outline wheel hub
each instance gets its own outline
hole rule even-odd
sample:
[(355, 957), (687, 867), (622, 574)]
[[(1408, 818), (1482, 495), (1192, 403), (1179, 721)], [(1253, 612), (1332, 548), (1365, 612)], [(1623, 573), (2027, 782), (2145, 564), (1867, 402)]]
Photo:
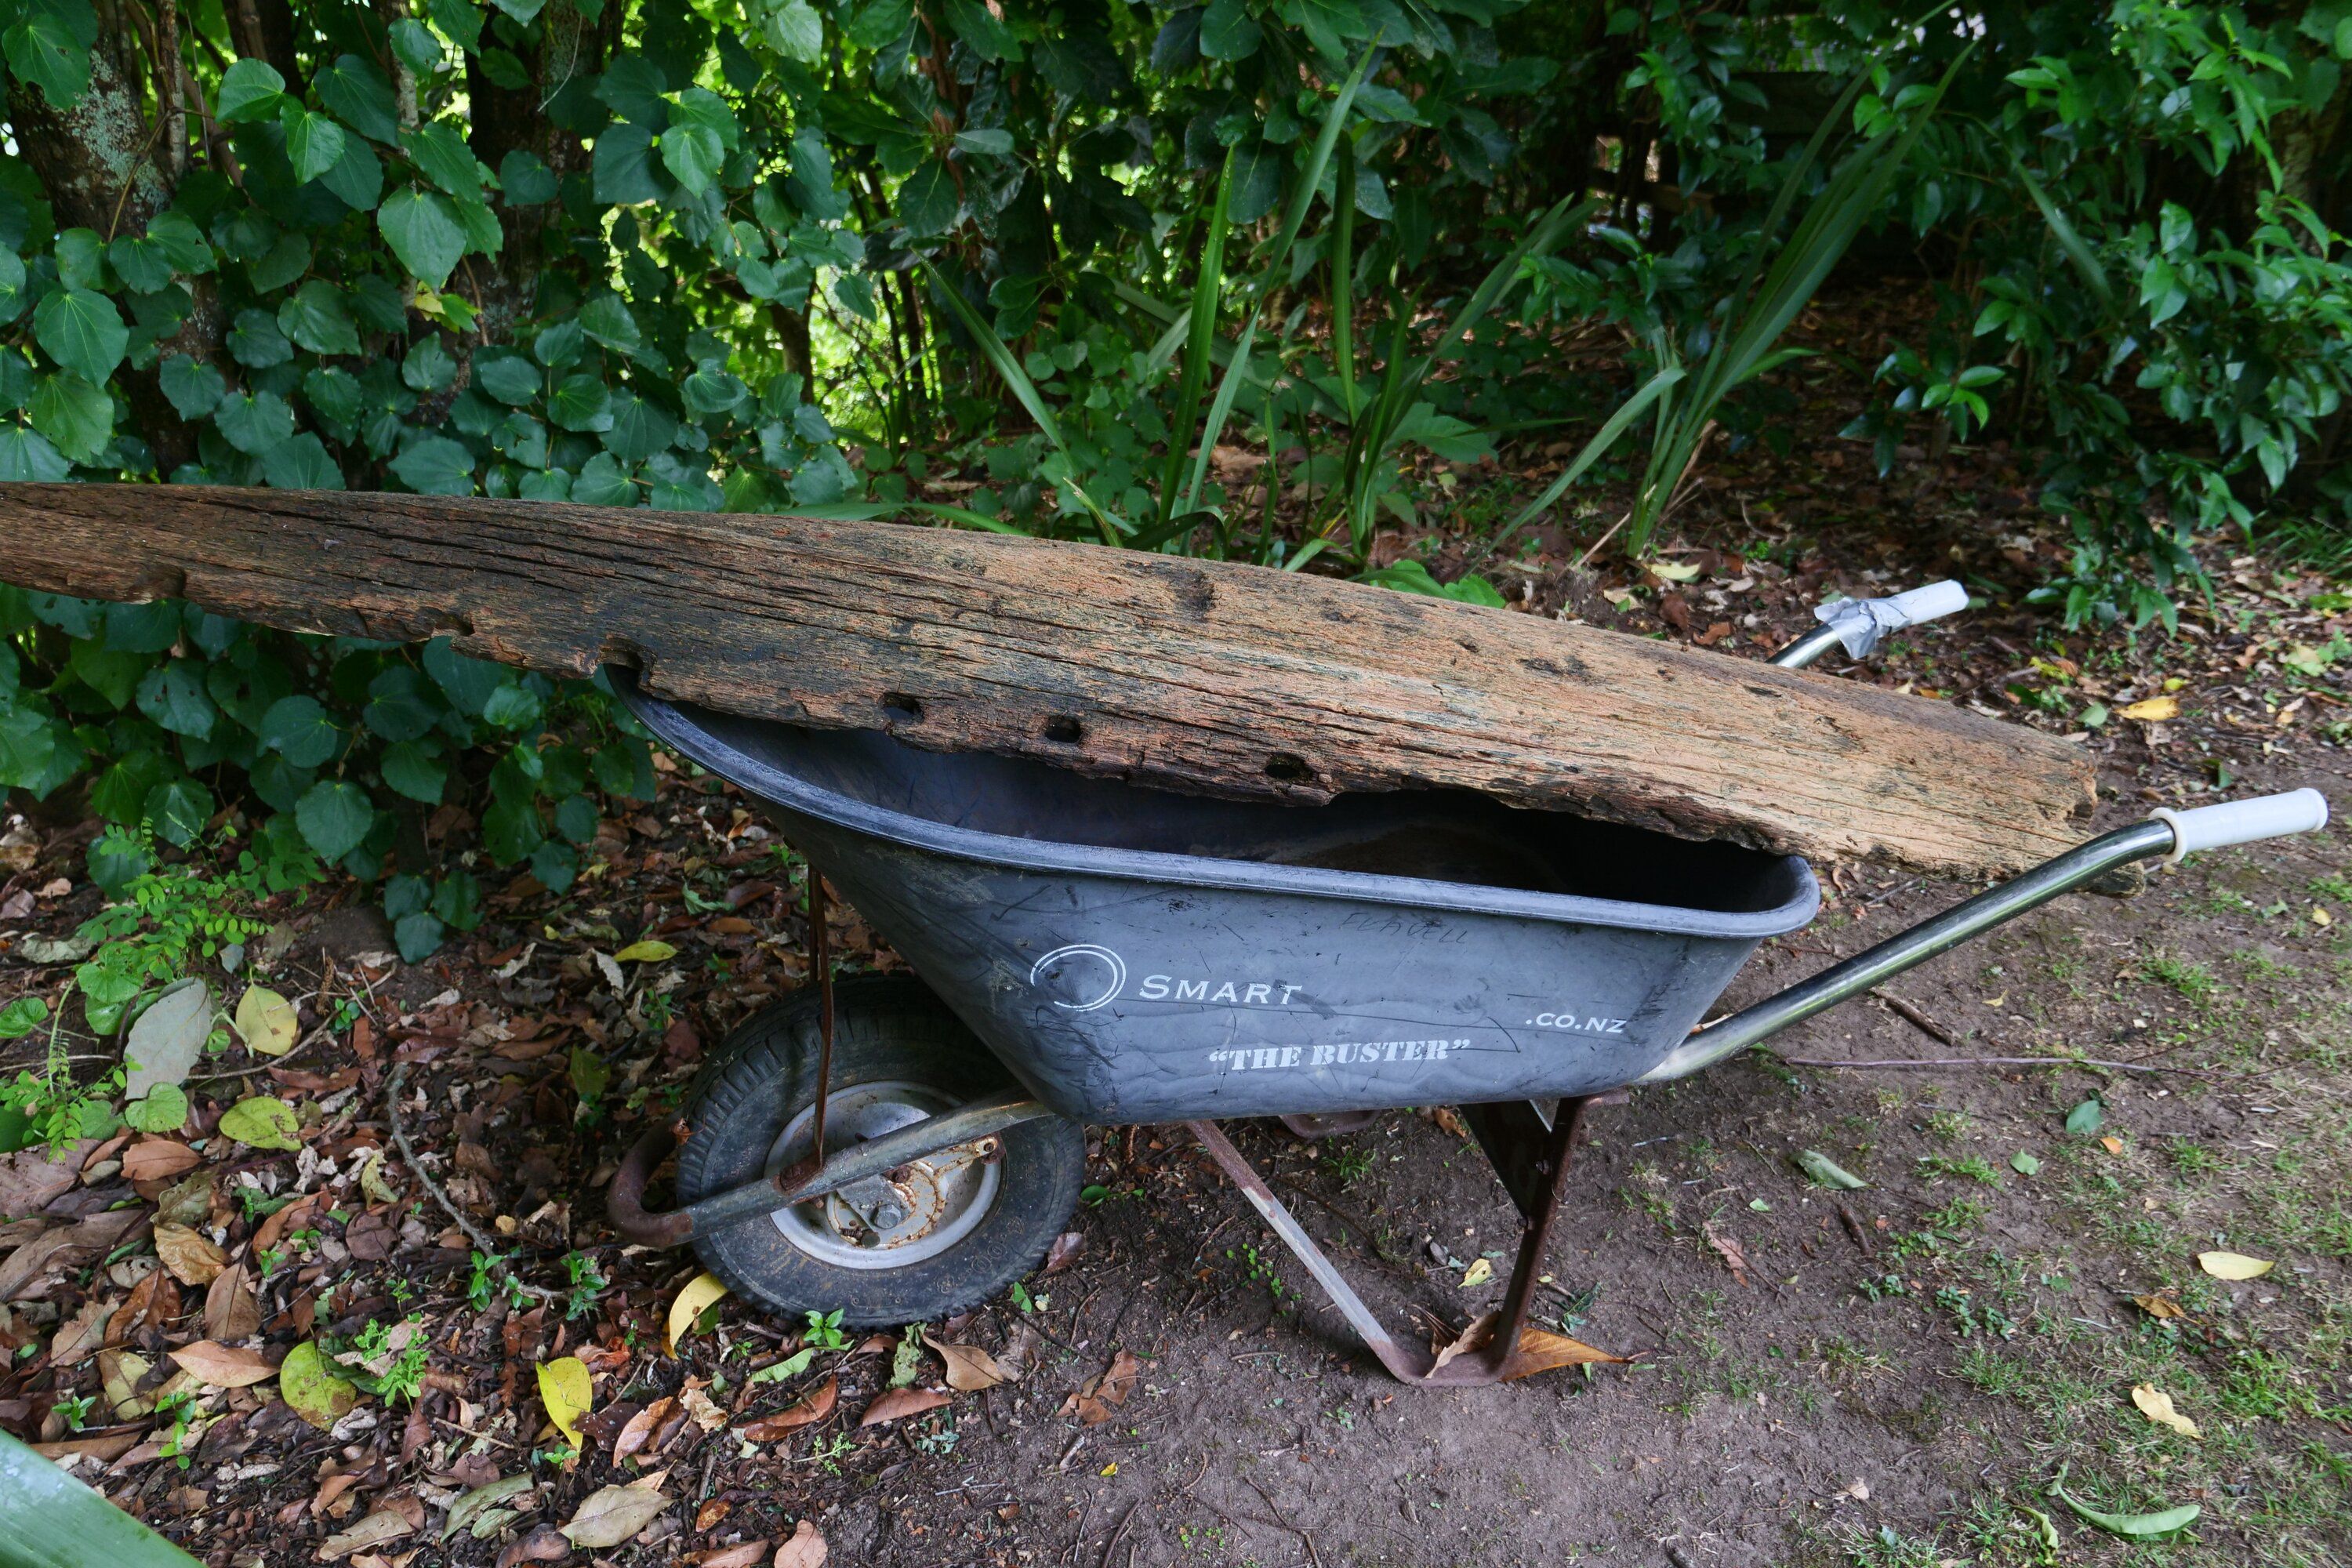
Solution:
[[(1000, 1141), (991, 1138), (943, 1150), (880, 1175), (865, 1178), (826, 1196), (774, 1210), (770, 1218), (782, 1237), (798, 1249), (827, 1262), (859, 1269), (904, 1268), (942, 1253), (976, 1227), (994, 1205), (1002, 1182), (995, 1158)], [(828, 1100), (828, 1146), (835, 1150), (875, 1138), (955, 1108), (955, 1099), (928, 1086), (907, 1081), (887, 1081), (837, 1088)], [(772, 1146), (764, 1169), (772, 1175), (806, 1158), (813, 1149), (814, 1106), (794, 1116)]]

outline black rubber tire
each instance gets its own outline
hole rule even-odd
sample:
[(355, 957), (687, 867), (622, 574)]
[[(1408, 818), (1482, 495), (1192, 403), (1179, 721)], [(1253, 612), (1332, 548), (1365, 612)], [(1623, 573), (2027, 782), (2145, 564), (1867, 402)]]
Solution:
[[(766, 1220), (735, 1226), (693, 1243), (704, 1265), (736, 1293), (790, 1315), (839, 1310), (844, 1326), (879, 1327), (937, 1320), (989, 1301), (1040, 1262), (1075, 1207), (1084, 1175), (1083, 1128), (1055, 1116), (1019, 1124), (1006, 1132), (994, 1204), (976, 1228), (945, 1251), (899, 1268), (860, 1269), (825, 1261), (800, 1250)], [(806, 991), (753, 1016), (734, 1032), (703, 1070), (687, 1111), (691, 1133), (679, 1155), (677, 1182), (680, 1202), (690, 1202), (758, 1178), (782, 1128), (814, 1100), (819, 1042), (816, 998)], [(899, 1079), (930, 1085), (965, 1101), (999, 1091), (1013, 1082), (983, 1045), (919, 981), (904, 976), (857, 976), (836, 983), (833, 1082), (835, 1092), (866, 1082)]]

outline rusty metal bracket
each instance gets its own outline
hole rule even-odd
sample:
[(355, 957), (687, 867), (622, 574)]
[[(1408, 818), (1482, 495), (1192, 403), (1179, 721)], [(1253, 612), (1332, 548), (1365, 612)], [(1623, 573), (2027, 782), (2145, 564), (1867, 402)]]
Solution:
[(1562, 1100), (1559, 1114), (1548, 1121), (1532, 1105), (1468, 1108), (1496, 1113), (1470, 1122), (1527, 1218), (1517, 1260), (1501, 1309), (1485, 1342), (1447, 1355), (1401, 1342), (1391, 1335), (1334, 1264), (1214, 1123), (1202, 1120), (1183, 1125), (1241, 1190), (1266, 1223), (1306, 1268), (1352, 1330), (1394, 1378), (1417, 1386), (1466, 1386), (1507, 1381), (1544, 1370), (1545, 1364), (1523, 1355), (1520, 1344), (1549, 1234), (1559, 1211), (1566, 1177), (1589, 1099)]

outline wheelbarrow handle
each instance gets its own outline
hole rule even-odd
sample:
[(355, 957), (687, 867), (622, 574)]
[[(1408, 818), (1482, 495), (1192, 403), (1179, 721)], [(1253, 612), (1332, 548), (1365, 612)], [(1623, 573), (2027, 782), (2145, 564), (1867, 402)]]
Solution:
[(2290, 792), (2178, 811), (2161, 807), (2150, 815), (2172, 827), (2175, 844), (2163, 863), (2177, 864), (2189, 853), (2323, 829), (2330, 817), (2327, 800), (2318, 790), (2307, 787)]
[(1957, 613), (1969, 605), (1968, 590), (1958, 581), (1943, 580), (1885, 597), (1842, 599), (1814, 607), (1813, 615), (1822, 625), (1773, 656), (1768, 662), (1785, 668), (1803, 668), (1832, 647), (1843, 645), (1850, 656), (1860, 659), (1873, 651), (1886, 633)]
[(2318, 830), (2328, 821), (2328, 804), (2317, 790), (2305, 790), (2179, 812), (2158, 810), (2147, 820), (2105, 835), (1952, 908), (1693, 1035), (1637, 1082), (1662, 1082), (1696, 1072), (1828, 1008), (1862, 994), (1935, 956), (2133, 861), (2156, 858), (2172, 864), (2194, 850)]

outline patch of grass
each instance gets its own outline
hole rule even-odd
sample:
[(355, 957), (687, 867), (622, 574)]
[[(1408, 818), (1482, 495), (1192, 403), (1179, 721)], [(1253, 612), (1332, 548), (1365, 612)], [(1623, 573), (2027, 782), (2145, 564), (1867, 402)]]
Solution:
[(1974, 1180), (1987, 1185), (1998, 1185), (2000, 1180), (1992, 1166), (1980, 1156), (1953, 1157), (1933, 1155), (1922, 1157), (1917, 1163), (1917, 1173), (1923, 1181), (1947, 1175)]
[(2143, 960), (2142, 972), (2147, 977), (2168, 987), (2188, 1000), (2200, 1003), (2209, 1000), (2220, 993), (2222, 988), (2220, 979), (2202, 964), (2183, 960), (2168, 953), (2156, 953)]
[(2191, 1141), (2175, 1139), (2168, 1152), (2175, 1170), (2186, 1179), (2203, 1180), (2227, 1168), (2228, 1162), (2225, 1157)]

